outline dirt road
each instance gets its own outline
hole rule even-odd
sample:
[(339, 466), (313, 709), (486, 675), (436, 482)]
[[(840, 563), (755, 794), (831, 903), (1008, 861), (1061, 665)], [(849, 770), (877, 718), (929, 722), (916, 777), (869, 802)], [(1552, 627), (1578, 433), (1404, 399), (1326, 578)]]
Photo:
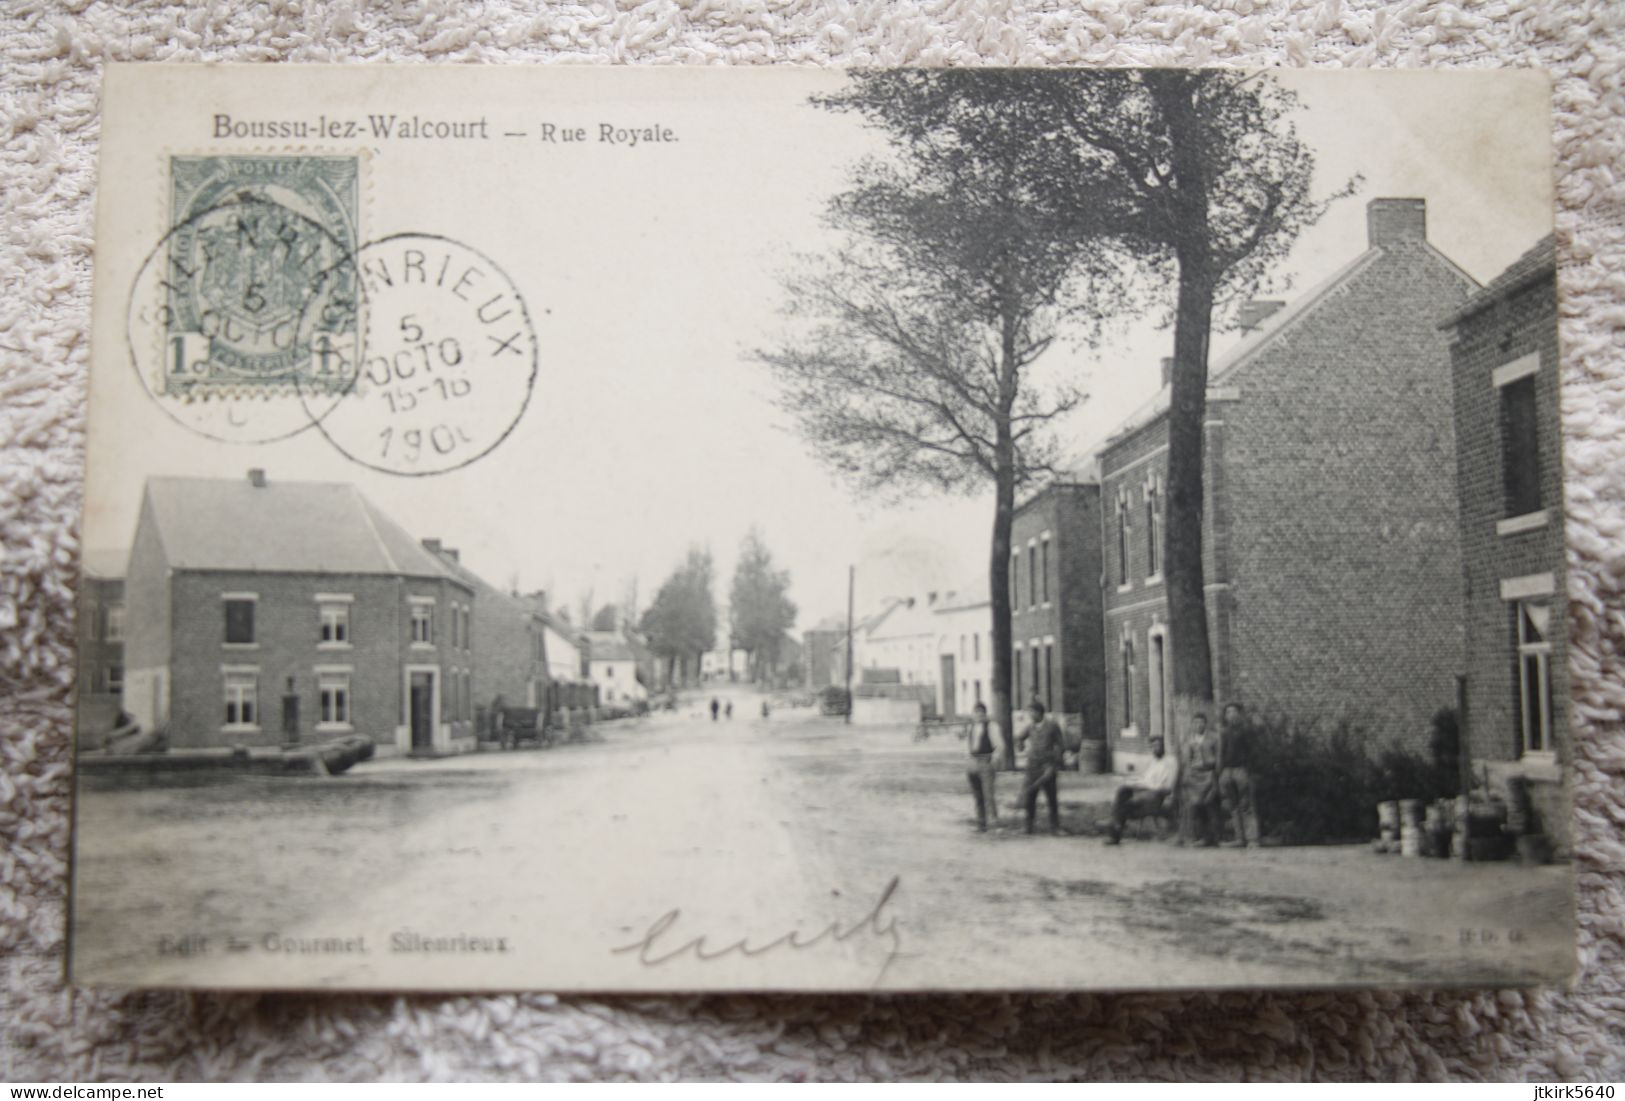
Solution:
[(1524, 981), (1565, 968), (1569, 870), (1381, 858), (1360, 848), (1193, 851), (1150, 840), (1107, 849), (1098, 838), (1111, 780), (1062, 777), (1065, 837), (1023, 836), (1012, 816), (1016, 777), (1000, 776), (1006, 822), (985, 835), (973, 832), (960, 746), (942, 738), (918, 744), (899, 728), (852, 728), (801, 710), (760, 719), (758, 696), (736, 692), (734, 719), (713, 722), (697, 700), (681, 713), (601, 726), (602, 743), (437, 761), (379, 760), (327, 782), (282, 780), (171, 791), (89, 791), (81, 806), (79, 973), (93, 979), (237, 986), (641, 989), (802, 987), (822, 989), (1283, 984)]

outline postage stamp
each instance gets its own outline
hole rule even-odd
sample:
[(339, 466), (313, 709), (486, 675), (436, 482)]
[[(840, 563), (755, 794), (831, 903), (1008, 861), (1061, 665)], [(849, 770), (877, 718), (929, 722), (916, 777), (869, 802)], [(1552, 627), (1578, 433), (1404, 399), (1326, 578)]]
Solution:
[[(355, 384), (357, 314), (353, 306), (353, 274), (344, 262), (358, 247), (358, 162), (355, 156), (257, 155), (173, 156), (170, 160), (170, 225), (162, 280), (165, 353), (160, 393), (187, 398), (253, 396), (268, 393), (339, 394)], [(325, 296), (327, 308), (311, 309), (314, 296)]]

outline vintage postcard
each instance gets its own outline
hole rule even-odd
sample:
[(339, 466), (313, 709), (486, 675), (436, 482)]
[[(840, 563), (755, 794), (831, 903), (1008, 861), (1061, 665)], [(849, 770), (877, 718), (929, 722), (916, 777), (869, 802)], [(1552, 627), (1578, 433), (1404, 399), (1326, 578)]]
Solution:
[(71, 977), (92, 986), (430, 990), (913, 990), (1565, 984), (1575, 970), (1564, 528), (1548, 84), (1539, 72), (693, 69), (109, 66), (104, 88), (84, 518)]

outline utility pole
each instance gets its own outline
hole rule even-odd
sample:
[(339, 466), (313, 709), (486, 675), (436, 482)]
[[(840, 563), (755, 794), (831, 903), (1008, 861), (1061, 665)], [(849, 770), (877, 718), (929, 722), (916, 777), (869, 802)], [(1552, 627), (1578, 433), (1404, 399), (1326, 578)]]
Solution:
[(845, 686), (848, 703), (845, 721), (850, 726), (853, 708), (852, 693), (854, 615), (855, 565), (850, 565), (849, 570), (848, 618), (846, 638)]

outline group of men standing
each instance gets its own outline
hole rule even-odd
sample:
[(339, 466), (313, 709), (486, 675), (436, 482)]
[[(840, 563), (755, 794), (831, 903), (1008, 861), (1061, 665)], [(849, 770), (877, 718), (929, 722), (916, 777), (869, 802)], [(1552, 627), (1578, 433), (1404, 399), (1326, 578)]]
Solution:
[[(1241, 703), (1225, 704), (1218, 729), (1211, 729), (1207, 712), (1197, 711), (1178, 758), (1168, 756), (1163, 738), (1151, 739), (1152, 764), (1114, 794), (1106, 844), (1119, 844), (1127, 821), (1147, 817), (1164, 817), (1177, 807), (1180, 844), (1218, 845), (1226, 821), (1233, 823), (1235, 847), (1257, 846), (1259, 834), (1252, 779), (1252, 734)], [(1066, 750), (1064, 733), (1039, 700), (1027, 708), (1031, 721), (1016, 743), (1029, 746), (1018, 803), (1025, 812), (1025, 832), (1034, 833), (1038, 796), (1044, 794), (1052, 833), (1059, 833), (1058, 778)], [(984, 703), (976, 703), (968, 740), (969, 757), (967, 775), (975, 801), (979, 832), (986, 830), (989, 817), (998, 820), (995, 786), (996, 724), (989, 719)]]

